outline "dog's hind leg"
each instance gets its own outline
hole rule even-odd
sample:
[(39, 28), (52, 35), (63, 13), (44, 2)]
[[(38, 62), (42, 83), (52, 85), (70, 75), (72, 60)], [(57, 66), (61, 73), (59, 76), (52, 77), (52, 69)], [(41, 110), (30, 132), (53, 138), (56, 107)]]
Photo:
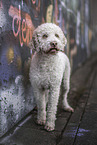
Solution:
[(62, 86), (62, 90), (61, 95), (62, 93), (62, 103), (63, 109), (70, 112), (74, 112), (74, 110), (69, 104), (67, 100), (67, 96), (70, 88), (70, 66), (69, 62), (66, 63), (69, 65), (66, 65), (63, 77)]
[(65, 111), (74, 112), (74, 110), (69, 104), (67, 100), (67, 95), (69, 91), (67, 90), (69, 89), (65, 89), (64, 91), (63, 89), (63, 95), (62, 106)]

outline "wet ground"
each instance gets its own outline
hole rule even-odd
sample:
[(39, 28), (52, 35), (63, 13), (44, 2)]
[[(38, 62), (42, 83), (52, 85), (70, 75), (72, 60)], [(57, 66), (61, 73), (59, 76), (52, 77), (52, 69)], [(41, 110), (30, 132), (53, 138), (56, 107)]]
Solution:
[(95, 54), (84, 64), (73, 73), (71, 77), (71, 89), (69, 94), (69, 98), (68, 98), (71, 105), (74, 109), (74, 113), (72, 113), (66, 112), (61, 109), (60, 104), (59, 105), (57, 116), (56, 125), (55, 131), (51, 132), (49, 132), (45, 131), (43, 127), (39, 126), (35, 123), (36, 119), (37, 112), (38, 111), (34, 110), (27, 115), (29, 116), (27, 116), (9, 132), (2, 138), (0, 140), (0, 145), (96, 145), (97, 143), (97, 54)]

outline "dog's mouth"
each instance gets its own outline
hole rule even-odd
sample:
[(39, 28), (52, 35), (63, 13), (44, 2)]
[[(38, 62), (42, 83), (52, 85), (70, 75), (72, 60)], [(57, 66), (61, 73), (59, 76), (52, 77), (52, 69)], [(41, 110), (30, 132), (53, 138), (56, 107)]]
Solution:
[(49, 54), (47, 53), (54, 54), (55, 54), (60, 50), (56, 47), (52, 47), (45, 53)]

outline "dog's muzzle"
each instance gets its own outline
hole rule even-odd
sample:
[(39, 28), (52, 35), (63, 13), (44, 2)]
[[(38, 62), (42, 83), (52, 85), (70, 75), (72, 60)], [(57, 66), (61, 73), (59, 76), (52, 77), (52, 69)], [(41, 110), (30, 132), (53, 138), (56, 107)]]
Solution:
[(45, 53), (49, 54), (47, 53), (54, 54), (55, 54), (60, 50), (56, 47), (52, 47)]
[(50, 45), (51, 46), (47, 52), (45, 53), (49, 54), (48, 53), (52, 54), (56, 54), (59, 50), (57, 46), (57, 42), (51, 42)]

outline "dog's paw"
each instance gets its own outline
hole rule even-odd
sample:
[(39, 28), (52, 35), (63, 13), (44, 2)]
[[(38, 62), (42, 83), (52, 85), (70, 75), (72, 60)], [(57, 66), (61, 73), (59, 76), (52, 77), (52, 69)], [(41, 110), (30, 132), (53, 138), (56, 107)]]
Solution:
[(73, 108), (69, 106), (70, 107), (64, 107), (63, 109), (66, 111), (70, 112), (74, 112), (74, 109)]
[(54, 131), (55, 128), (48, 125), (45, 125), (45, 130), (50, 131)]
[(43, 120), (37, 120), (37, 124), (40, 125), (45, 125), (45, 122), (47, 121)]

